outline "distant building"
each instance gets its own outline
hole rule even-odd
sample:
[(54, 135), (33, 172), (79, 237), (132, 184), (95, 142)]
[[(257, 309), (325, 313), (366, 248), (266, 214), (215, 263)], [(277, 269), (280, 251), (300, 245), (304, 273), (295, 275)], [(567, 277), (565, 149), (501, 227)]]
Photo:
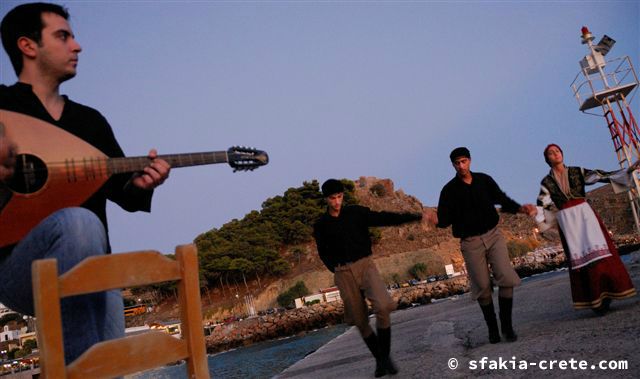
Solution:
[(340, 293), (337, 287), (332, 287), (327, 291), (323, 292), (325, 299), (326, 302), (331, 302), (339, 300), (341, 300)]
[(37, 344), (37, 337), (36, 332), (27, 332), (25, 333), (21, 333), (19, 336), (19, 342), (20, 346), (24, 346), (24, 343), (28, 340), (35, 340)]
[(20, 333), (20, 329), (12, 329), (8, 324), (6, 325), (5, 325), (2, 332), (0, 332), (0, 341), (2, 342), (6, 342), (14, 340), (19, 340)]
[(447, 276), (451, 278), (452, 277), (460, 276), (462, 274), (459, 272), (455, 272), (453, 264), (447, 264), (446, 266), (445, 264), (445, 269)]
[(330, 288), (321, 289), (319, 293), (310, 295), (295, 299), (296, 308), (300, 308), (304, 306), (308, 303), (311, 303), (316, 301), (320, 303), (331, 302), (336, 301), (341, 299), (339, 291), (337, 287), (328, 287)]

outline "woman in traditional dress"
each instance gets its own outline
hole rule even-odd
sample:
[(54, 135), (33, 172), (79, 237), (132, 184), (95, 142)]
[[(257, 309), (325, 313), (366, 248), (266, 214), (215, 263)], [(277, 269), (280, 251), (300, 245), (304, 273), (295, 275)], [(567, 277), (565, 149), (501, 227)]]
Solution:
[(592, 309), (597, 313), (602, 314), (606, 312), (612, 299), (624, 299), (635, 295), (636, 291), (604, 224), (585, 199), (585, 185), (593, 184), (597, 182), (610, 182), (616, 192), (629, 187), (630, 179), (630, 172), (637, 167), (610, 172), (565, 166), (563, 160), (563, 152), (557, 144), (549, 144), (544, 151), (545, 160), (551, 168), (549, 174), (542, 179), (537, 204), (542, 210), (536, 218), (539, 223), (548, 224), (556, 220), (559, 228), (562, 244), (569, 263), (571, 288), (574, 309)]

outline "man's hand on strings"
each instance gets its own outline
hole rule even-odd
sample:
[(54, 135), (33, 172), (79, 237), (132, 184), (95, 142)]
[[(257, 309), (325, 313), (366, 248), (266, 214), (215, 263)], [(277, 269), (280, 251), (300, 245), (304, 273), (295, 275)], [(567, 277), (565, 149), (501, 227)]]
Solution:
[(143, 171), (135, 175), (133, 179), (133, 183), (136, 187), (147, 190), (151, 190), (162, 184), (169, 177), (170, 167), (169, 163), (164, 160), (157, 157), (157, 152), (155, 149), (151, 149), (148, 155), (150, 162), (143, 170)]
[(4, 130), (4, 126), (0, 123), (0, 182), (4, 181), (10, 178), (13, 174), (16, 161), (16, 147), (14, 143), (6, 136)]

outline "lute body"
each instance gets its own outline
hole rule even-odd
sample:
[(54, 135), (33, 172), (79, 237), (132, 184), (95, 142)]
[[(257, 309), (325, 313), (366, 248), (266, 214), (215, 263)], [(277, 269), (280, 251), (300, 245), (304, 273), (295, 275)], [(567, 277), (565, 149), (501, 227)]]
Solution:
[[(77, 137), (47, 122), (22, 114), (0, 109), (0, 122), (4, 125), (6, 136), (17, 144), (17, 158), (15, 174), (9, 181), (0, 185), (0, 248), (17, 242), (42, 220), (57, 210), (68, 207), (81, 205), (92, 195), (114, 174), (139, 172), (150, 162), (147, 156), (118, 158), (110, 158), (96, 148)], [(225, 151), (165, 155), (158, 156), (170, 164), (172, 168), (221, 163), (227, 163), (236, 170), (251, 170), (268, 163), (268, 155), (264, 152), (247, 148), (233, 147)]]

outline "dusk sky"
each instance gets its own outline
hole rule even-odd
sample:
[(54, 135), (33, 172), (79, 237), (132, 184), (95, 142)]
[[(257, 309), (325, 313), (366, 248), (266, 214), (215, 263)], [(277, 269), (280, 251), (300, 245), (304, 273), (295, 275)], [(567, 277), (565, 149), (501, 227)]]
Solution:
[[(144, 155), (154, 146), (161, 154), (224, 150), (233, 145), (251, 146), (268, 151), (271, 163), (253, 172), (235, 173), (226, 165), (174, 169), (168, 181), (156, 190), (151, 213), (130, 214), (111, 204), (109, 208), (110, 235), (114, 252), (147, 249), (172, 252), (176, 245), (191, 242), (197, 235), (260, 208), (263, 201), (305, 181), (370, 176), (392, 179), (396, 186), (430, 206), (436, 206), (442, 186), (455, 175), (448, 156), (453, 147), (468, 146), (472, 156), (472, 170), (492, 175), (506, 193), (521, 203), (535, 202), (541, 178), (549, 171), (541, 153), (551, 141), (563, 147), (566, 164), (613, 170), (619, 166), (604, 118), (580, 112), (570, 86), (579, 71), (579, 62), (588, 52), (580, 37), (581, 26), (587, 25), (598, 41), (605, 34), (618, 41), (606, 59), (629, 56), (638, 71), (640, 67), (640, 1), (215, 1), (64, 1), (71, 14), (70, 23), (82, 48), (77, 77), (63, 84), (61, 91), (75, 101), (98, 109), (109, 121), (126, 155)], [(0, 83), (11, 84), (17, 80), (4, 51), (0, 59)], [(0, 0), (0, 18), (22, 1)], [(640, 118), (639, 97), (631, 99), (635, 118)]]

